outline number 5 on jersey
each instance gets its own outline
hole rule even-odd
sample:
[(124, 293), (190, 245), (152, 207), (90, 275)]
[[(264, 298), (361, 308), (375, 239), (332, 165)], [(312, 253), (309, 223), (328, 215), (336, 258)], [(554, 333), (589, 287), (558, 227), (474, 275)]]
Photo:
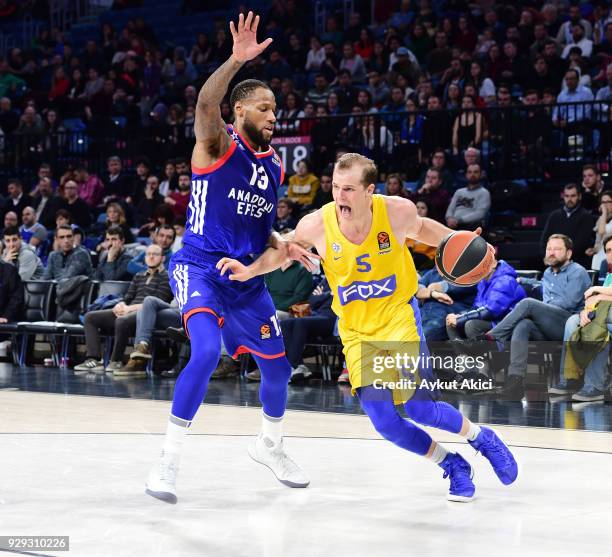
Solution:
[(371, 265), (366, 259), (370, 257), (369, 253), (368, 253), (361, 255), (356, 258), (357, 266), (357, 271), (360, 272), (368, 272), (372, 269)]

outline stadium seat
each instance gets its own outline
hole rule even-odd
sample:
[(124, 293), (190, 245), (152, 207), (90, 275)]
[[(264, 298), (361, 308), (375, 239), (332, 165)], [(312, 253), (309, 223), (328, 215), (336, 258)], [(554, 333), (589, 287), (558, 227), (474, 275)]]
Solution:
[[(35, 332), (29, 328), (35, 323), (48, 322), (53, 318), (55, 309), (55, 289), (56, 285), (55, 281), (32, 280), (23, 282), (24, 290), (24, 320), (14, 323), (0, 324), (0, 332), (10, 333), (12, 338), (13, 355), (14, 363), (21, 367), (25, 366), (29, 335)], [(53, 346), (53, 339), (49, 340)], [(55, 359), (54, 363), (58, 363)]]

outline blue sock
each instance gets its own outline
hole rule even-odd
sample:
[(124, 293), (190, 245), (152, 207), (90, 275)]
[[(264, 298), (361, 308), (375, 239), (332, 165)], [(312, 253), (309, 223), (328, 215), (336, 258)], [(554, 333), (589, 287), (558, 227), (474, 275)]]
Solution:
[(378, 433), (386, 439), (406, 450), (421, 455), (426, 455), (432, 443), (432, 439), (428, 433), (409, 421), (402, 418), (398, 413), (390, 391), (386, 389), (376, 389), (371, 386), (357, 388), (357, 393), (362, 407), (370, 419)]
[(420, 424), (426, 425), (454, 433), (459, 433), (462, 427), (463, 421), (463, 416), (458, 410), (448, 403), (439, 401), (432, 400), (430, 393), (427, 389), (418, 389), (413, 396), (404, 406), (407, 416), (412, 420)]
[(205, 397), (210, 378), (218, 363), (220, 355), (221, 337), (217, 318), (209, 313), (202, 312), (192, 315), (188, 322), (188, 329), (191, 342), (191, 355), (188, 363), (178, 377), (175, 387), (172, 408), (172, 415), (187, 421), (191, 421), (197, 412)]
[(268, 416), (274, 418), (279, 418), (283, 416), (286, 408), (288, 384), (291, 374), (291, 366), (285, 356), (269, 359), (254, 355), (254, 358), (261, 372), (260, 397), (264, 413)]

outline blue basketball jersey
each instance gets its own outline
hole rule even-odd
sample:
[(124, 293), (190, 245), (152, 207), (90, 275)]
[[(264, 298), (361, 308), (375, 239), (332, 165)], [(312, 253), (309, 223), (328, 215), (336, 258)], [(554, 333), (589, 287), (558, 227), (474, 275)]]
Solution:
[(183, 243), (204, 252), (237, 258), (262, 253), (265, 249), (276, 214), (278, 188), (282, 183), (284, 176), (281, 160), (272, 147), (261, 153), (255, 152), (248, 143), (233, 127), (228, 125), (226, 130), (232, 140), (228, 150), (221, 159), (205, 169), (192, 168), (191, 196), (187, 214), (187, 224)]

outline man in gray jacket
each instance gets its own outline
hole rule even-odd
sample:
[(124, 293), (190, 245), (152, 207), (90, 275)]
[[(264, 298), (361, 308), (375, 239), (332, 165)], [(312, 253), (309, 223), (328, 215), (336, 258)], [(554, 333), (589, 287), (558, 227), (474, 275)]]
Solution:
[(4, 249), (2, 255), (2, 260), (16, 267), (19, 275), (22, 281), (39, 279), (43, 276), (44, 268), (41, 261), (31, 246), (23, 242), (18, 227), (9, 227), (4, 232)]
[(74, 277), (80, 275), (91, 277), (93, 271), (91, 258), (87, 250), (80, 246), (74, 247), (74, 234), (72, 228), (67, 225), (60, 225), (55, 232), (55, 236), (59, 243), (60, 249), (50, 254), (43, 277), (46, 280), (59, 280)]
[(461, 188), (456, 191), (452, 198), (446, 213), (446, 223), (449, 228), (456, 229), (467, 229), (472, 230), (477, 227), (483, 225), (488, 217), (491, 205), (491, 197), (489, 191), (481, 185), (481, 167), (477, 164), (470, 164), (466, 171), (467, 187)]

